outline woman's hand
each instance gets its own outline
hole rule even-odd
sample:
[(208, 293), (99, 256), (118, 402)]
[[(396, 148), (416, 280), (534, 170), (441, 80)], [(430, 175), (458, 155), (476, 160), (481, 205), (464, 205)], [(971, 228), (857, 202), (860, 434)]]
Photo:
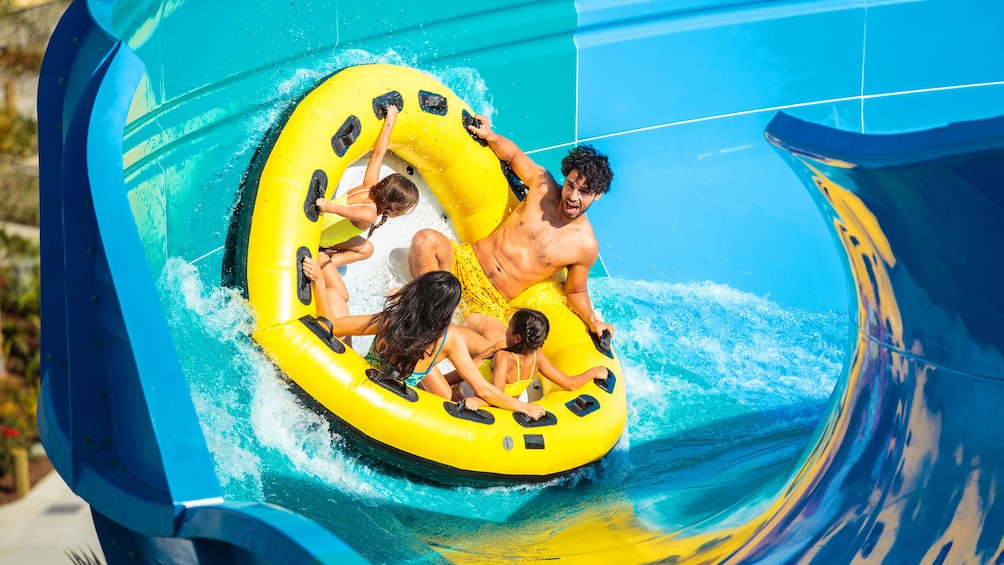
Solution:
[(609, 372), (607, 368), (602, 366), (598, 366), (600, 367), (595, 367), (588, 372), (591, 376), (590, 375), (590, 379), (597, 380), (606, 380), (608, 376)]
[(305, 276), (314, 284), (323, 290), (324, 286), (324, 282), (320, 266), (316, 260), (309, 257), (304, 257), (302, 264), (302, 269)]
[(476, 396), (466, 397), (462, 400), (465, 409), (475, 411), (488, 404), (487, 402)]
[(533, 420), (538, 420), (545, 415), (546, 411), (541, 405), (530, 403), (525, 405), (523, 412), (525, 414)]

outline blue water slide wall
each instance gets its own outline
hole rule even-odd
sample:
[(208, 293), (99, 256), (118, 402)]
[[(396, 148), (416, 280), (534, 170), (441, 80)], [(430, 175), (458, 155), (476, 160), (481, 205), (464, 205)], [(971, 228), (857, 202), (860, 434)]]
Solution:
[[(288, 77), (303, 69), (331, 72), (352, 61), (354, 50), (383, 54), (431, 70), (474, 68), (489, 90), (498, 128), (553, 171), (568, 145), (588, 141), (610, 155), (617, 174), (613, 191), (589, 211), (601, 243), (602, 271), (627, 279), (677, 282), (711, 280), (797, 307), (847, 309), (853, 336), (848, 365), (798, 473), (734, 553), (690, 555), (734, 562), (848, 562), (856, 558), (895, 562), (1000, 562), (1004, 515), (997, 501), (1001, 386), (1000, 275), (994, 256), (1001, 243), (1001, 122), (989, 118), (1004, 114), (1004, 63), (994, 46), (1004, 27), (1004, 6), (992, 1), (644, 2), (542, 2), (420, 7), (405, 2), (345, 3), (278, 2), (224, 7), (210, 3), (77, 0), (54, 33), (43, 69), (39, 94), (43, 283), (43, 387), (39, 408), (40, 433), (57, 470), (92, 507), (106, 557), (113, 563), (134, 558), (214, 562), (307, 561), (346, 562), (359, 556), (326, 530), (286, 510), (262, 504), (223, 500), (153, 283), (168, 256), (200, 261), (219, 273), (232, 194), (214, 197), (214, 190), (240, 176), (255, 142), (244, 122), (256, 120), (259, 135), (269, 127), (269, 104)], [(984, 120), (969, 127), (938, 128), (964, 120)]]

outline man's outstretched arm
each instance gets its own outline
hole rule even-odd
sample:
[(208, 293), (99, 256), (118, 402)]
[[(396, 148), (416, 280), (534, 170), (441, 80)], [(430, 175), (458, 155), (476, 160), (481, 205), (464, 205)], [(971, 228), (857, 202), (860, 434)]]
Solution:
[(591, 265), (577, 264), (568, 267), (564, 291), (568, 305), (586, 324), (590, 331), (599, 336), (605, 331), (609, 331), (613, 336), (613, 326), (601, 320), (592, 307), (587, 287), (588, 275)]
[(490, 122), (487, 117), (479, 115), (475, 117), (480, 121), (480, 127), (473, 124), (467, 127), (470, 131), (486, 141), (495, 154), (500, 160), (509, 164), (516, 175), (526, 184), (532, 188), (538, 184), (541, 176), (549, 174), (544, 168), (537, 164), (528, 156), (512, 141), (492, 131)]

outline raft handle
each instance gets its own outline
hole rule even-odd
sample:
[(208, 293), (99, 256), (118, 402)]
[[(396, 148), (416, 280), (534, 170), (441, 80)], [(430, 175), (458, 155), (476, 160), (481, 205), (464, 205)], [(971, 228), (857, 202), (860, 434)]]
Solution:
[(500, 160), (501, 170), (507, 181), (510, 187), (510, 189), (517, 198), (518, 201), (523, 201), (528, 193), (529, 187), (525, 185), (519, 177), (514, 172), (510, 164), (504, 161)]
[(605, 392), (610, 393), (614, 391), (617, 380), (616, 375), (607, 367), (607, 379), (593, 379), (596, 386)]
[(388, 373), (383, 373), (371, 368), (366, 370), (366, 374), (369, 379), (382, 387), (411, 402), (415, 402), (419, 399), (417, 392), (406, 384), (400, 377), (400, 373), (394, 369)]
[(305, 325), (333, 351), (338, 354), (343, 354), (346, 350), (345, 345), (333, 335), (333, 327), (330, 321), (323, 317), (319, 317), (315, 318), (309, 315), (306, 315), (298, 319)]
[(479, 409), (477, 410), (470, 410), (466, 409), (462, 400), (457, 402), (453, 402), (447, 401), (443, 403), (444, 408), (448, 414), (456, 418), (475, 422), (490, 425), (495, 423), (495, 419), (494, 415), (487, 411)]
[(482, 146), (487, 146), (487, 141), (468, 129), (472, 125), (479, 128), (481, 125), (481, 120), (476, 118), (465, 109), (462, 112), (462, 124), (464, 131), (468, 133), (472, 138)]
[(543, 435), (539, 434), (524, 434), (524, 448), (527, 450), (541, 450), (545, 449), (545, 444)]
[(304, 203), (304, 212), (307, 218), (312, 222), (316, 222), (320, 216), (320, 211), (316, 204), (316, 200), (325, 196), (328, 182), (325, 171), (318, 169), (313, 172)]
[(600, 408), (600, 403), (596, 398), (590, 395), (583, 394), (568, 402), (565, 405), (572, 413), (580, 417), (584, 416), (590, 413), (594, 412)]
[(359, 135), (361, 130), (361, 123), (358, 117), (354, 115), (350, 115), (331, 139), (331, 144), (334, 151), (338, 157), (343, 157), (350, 146), (355, 142)]
[(301, 246), (297, 251), (296, 256), (297, 284), (297, 292), (300, 302), (304, 305), (310, 305), (311, 301), (311, 285), (310, 281), (303, 272), (302, 265), (305, 258), (312, 257), (310, 250), (305, 246)]
[(448, 102), (446, 97), (429, 91), (419, 90), (419, 102), (422, 110), (428, 113), (442, 116), (448, 114)]
[(611, 347), (611, 334), (608, 330), (604, 330), (601, 336), (600, 336), (590, 331), (590, 336), (592, 339), (595, 347), (597, 351), (613, 360), (614, 356)]
[(399, 111), (403, 110), (404, 98), (397, 90), (386, 93), (373, 99), (372, 102), (374, 113), (377, 119), (383, 120), (386, 115), (386, 110), (388, 106), (393, 105), (397, 107)]
[(557, 419), (555, 415), (550, 412), (545, 412), (544, 416), (537, 420), (534, 420), (524, 413), (519, 413), (513, 412), (513, 416), (516, 422), (521, 426), (525, 428), (533, 428), (557, 425)]

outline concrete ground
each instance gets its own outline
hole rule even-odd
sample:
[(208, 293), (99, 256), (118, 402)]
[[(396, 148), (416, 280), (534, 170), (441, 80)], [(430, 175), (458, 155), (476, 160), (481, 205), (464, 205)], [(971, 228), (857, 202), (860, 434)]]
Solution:
[(103, 564), (105, 560), (92, 522), (90, 508), (85, 501), (72, 492), (57, 472), (53, 471), (35, 486), (24, 498), (0, 507), (0, 565), (31, 565), (64, 564), (74, 563), (72, 556), (76, 555), (86, 563), (93, 563), (96, 556)]

